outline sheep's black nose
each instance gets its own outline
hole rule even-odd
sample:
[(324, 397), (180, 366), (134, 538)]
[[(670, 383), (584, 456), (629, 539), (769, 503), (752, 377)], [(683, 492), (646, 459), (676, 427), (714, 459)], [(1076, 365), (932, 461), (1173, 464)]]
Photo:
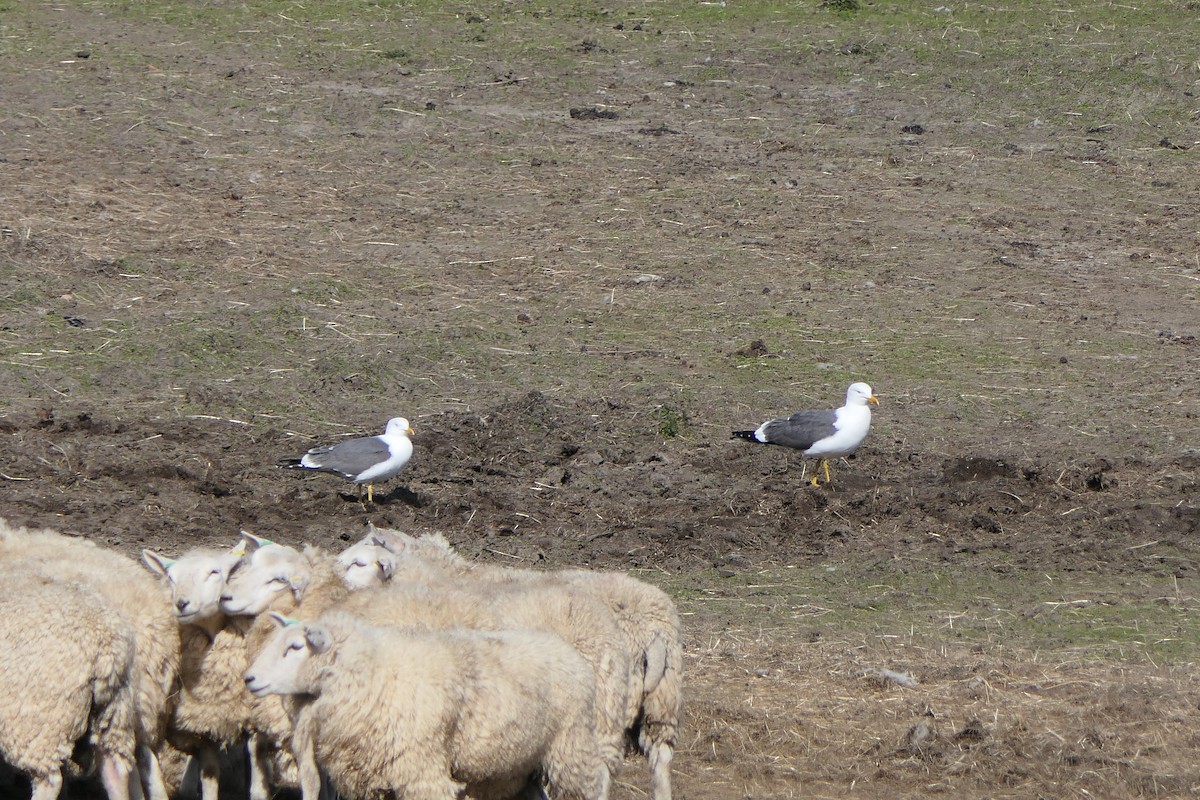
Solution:
[(176, 605), (177, 609), (181, 611), (185, 609), (189, 602), (185, 599), (180, 599), (176, 601)]

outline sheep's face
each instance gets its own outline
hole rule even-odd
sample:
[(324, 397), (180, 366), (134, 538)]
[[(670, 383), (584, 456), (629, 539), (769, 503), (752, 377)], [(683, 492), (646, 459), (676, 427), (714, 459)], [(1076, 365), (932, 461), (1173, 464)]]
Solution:
[(275, 631), (245, 674), (245, 682), (250, 692), (258, 697), (274, 694), (282, 695), (315, 693), (315, 687), (308, 678), (309, 670), (304, 669), (312, 657), (323, 648), (317, 646), (325, 642), (323, 634), (317, 637), (317, 645), (312, 640), (311, 630), (302, 623), (288, 622)]
[(280, 607), (288, 597), (295, 603), (299, 603), (308, 584), (309, 578), (309, 566), (302, 555), (291, 548), (279, 545), (267, 545), (253, 550), (230, 574), (221, 598), (221, 608), (227, 615), (254, 616), (274, 607)]
[(384, 548), (369, 541), (362, 541), (344, 550), (338, 557), (338, 563), (344, 583), (351, 589), (360, 589), (377, 587), (389, 581), (394, 571), (396, 556)]
[(143, 551), (143, 558), (147, 566), (164, 580), (169, 593), (173, 612), (181, 624), (199, 622), (216, 616), (221, 613), (220, 602), (229, 574), (242, 557), (243, 550), (240, 546), (224, 552), (199, 552), (187, 554), (176, 560), (170, 560), (150, 550)]

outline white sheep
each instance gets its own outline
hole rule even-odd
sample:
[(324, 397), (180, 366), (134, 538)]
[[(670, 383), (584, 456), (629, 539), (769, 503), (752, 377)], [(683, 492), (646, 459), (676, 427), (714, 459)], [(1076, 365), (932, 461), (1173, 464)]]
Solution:
[(12, 527), (0, 519), (0, 557), (8, 563), (48, 577), (80, 582), (92, 587), (133, 623), (135, 635), (134, 695), (136, 709), (137, 763), (149, 800), (168, 800), (156, 752), (162, 743), (170, 713), (171, 698), (176, 691), (180, 645), (178, 626), (155, 580), (131, 559), (115, 551), (98, 546), (87, 540), (63, 535), (51, 530), (30, 530)]
[[(541, 630), (557, 634), (581, 654), (593, 670), (596, 685), (595, 722), (605, 762), (614, 776), (622, 764), (626, 727), (638, 710), (642, 677), (636, 670), (623, 634), (606, 607), (595, 598), (563, 586), (541, 586), (528, 584), (430, 587), (400, 583), (380, 592), (348, 592), (338, 573), (334, 559), (311, 547), (302, 552), (260, 540), (253, 540), (252, 552), (230, 581), (223, 607), (233, 613), (261, 613), (267, 611), (310, 618), (330, 608), (348, 611), (373, 624), (438, 629), (457, 627), (491, 630), (519, 628)], [(256, 627), (269, 626), (269, 621), (261, 618)]]
[(648, 760), (653, 800), (671, 800), (670, 770), (682, 708), (682, 680), (683, 654), (680, 618), (672, 600), (660, 589), (623, 573), (581, 570), (543, 571), (490, 566), (469, 561), (456, 552), (445, 538), (437, 533), (414, 538), (398, 531), (370, 527), (365, 538), (342, 552), (338, 558), (345, 582), (352, 588), (377, 586), (398, 581), (476, 585), (485, 584), (567, 585), (593, 595), (608, 607), (631, 648), (630, 655), (642, 672), (633, 713), (624, 720), (630, 737)]
[(100, 776), (110, 800), (128, 800), (135, 777), (136, 744), (133, 669), (136, 643), (133, 623), (89, 585), (35, 574), (17, 564), (0, 565), (0, 691), (0, 760), (27, 774), (33, 787), (32, 800), (57, 800), (77, 742), (84, 739), (97, 755)]
[(246, 673), (246, 683), (254, 694), (291, 694), (296, 708), (295, 746), (305, 800), (316, 797), (319, 764), (339, 793), (352, 800), (390, 794), (410, 800), (454, 800), (461, 797), (510, 797), (540, 773), (557, 797), (579, 800), (605, 800), (610, 778), (600, 756), (592, 724), (592, 675), (587, 663), (569, 646), (553, 634), (530, 631), (499, 632), (406, 630), (373, 626), (346, 612), (330, 612), (314, 622), (289, 624), (280, 615), (273, 615), (281, 625)]
[[(180, 690), (166, 735), (172, 745), (197, 759), (202, 800), (218, 800), (221, 748), (244, 747), (251, 718), (251, 698), (241, 682), (248, 662), (243, 630), (220, 611), (220, 602), (228, 576), (244, 555), (244, 542), (231, 549), (195, 548), (172, 560), (146, 548), (141, 554), (147, 567), (159, 577), (181, 630)], [(250, 782), (256, 797), (268, 796), (264, 781), (252, 764)]]
[[(274, 630), (274, 625), (264, 612), (271, 610), (314, 617), (347, 594), (347, 590), (335, 573), (332, 559), (320, 550), (308, 547), (302, 552), (243, 531), (246, 554), (226, 582), (220, 605), (222, 612), (232, 618), (232, 624), (243, 633), (247, 661), (253, 659)], [(250, 729), (250, 751), (253, 800), (264, 800), (263, 789), (270, 783), (289, 783), (288, 774), (295, 771), (288, 745), (292, 732), (292, 724), (280, 697), (251, 698)]]

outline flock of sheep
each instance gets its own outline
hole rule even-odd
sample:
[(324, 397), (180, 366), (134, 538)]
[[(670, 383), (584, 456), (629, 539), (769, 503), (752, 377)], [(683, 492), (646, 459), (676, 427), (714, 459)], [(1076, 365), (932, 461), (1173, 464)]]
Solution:
[(145, 568), (116, 551), (52, 531), (15, 528), (0, 521), (0, 763), (28, 775), (34, 800), (56, 799), (67, 776), (97, 773), (110, 800), (164, 800), (177, 793), (189, 756), (198, 768), (201, 800), (217, 800), (223, 754), (245, 752), (250, 800), (267, 800), (278, 786), (298, 786), (305, 800), (331, 797), (419, 800), (604, 799), (628, 749), (640, 751), (648, 761), (653, 800), (671, 800), (670, 767), (681, 709), (682, 647), (679, 614), (663, 591), (623, 573), (579, 570), (539, 571), (488, 566), (464, 559), (439, 535), (418, 537), (370, 527), (365, 538), (336, 556), (314, 547), (296, 549), (245, 533), (231, 549), (196, 549), (173, 559), (144, 550)]

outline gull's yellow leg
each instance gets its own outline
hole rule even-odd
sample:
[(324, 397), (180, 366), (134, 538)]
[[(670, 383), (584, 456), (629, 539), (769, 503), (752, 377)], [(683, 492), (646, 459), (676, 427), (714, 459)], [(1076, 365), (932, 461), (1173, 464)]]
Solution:
[(819, 486), (818, 478), (819, 476), (819, 465), (816, 467), (814, 467), (814, 472), (812, 477), (810, 481), (810, 486)]
[(368, 503), (373, 503), (373, 484), (368, 482), (367, 487), (367, 493)]
[(830, 471), (828, 465), (828, 459), (822, 459), (822, 463), (826, 479), (826, 484), (829, 484), (831, 481)]

